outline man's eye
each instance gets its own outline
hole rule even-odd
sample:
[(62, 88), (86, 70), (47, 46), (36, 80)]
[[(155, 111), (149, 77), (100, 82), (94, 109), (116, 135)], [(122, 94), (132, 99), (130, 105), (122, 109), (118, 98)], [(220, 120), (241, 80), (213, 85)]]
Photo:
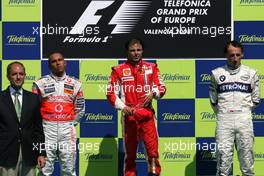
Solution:
[(231, 54), (230, 57), (234, 57), (234, 56), (238, 57), (242, 55), (240, 54)]

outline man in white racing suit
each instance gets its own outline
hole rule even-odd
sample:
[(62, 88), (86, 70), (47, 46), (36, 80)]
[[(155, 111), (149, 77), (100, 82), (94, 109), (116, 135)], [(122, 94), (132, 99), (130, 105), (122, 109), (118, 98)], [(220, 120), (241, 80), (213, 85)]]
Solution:
[(44, 176), (49, 176), (53, 173), (54, 167), (54, 162), (58, 157), (61, 168), (61, 175), (66, 176), (75, 176), (76, 174), (75, 168), (76, 154), (76, 140), (74, 124), (78, 123), (80, 119), (84, 114), (85, 110), (85, 102), (81, 86), (81, 82), (75, 78), (65, 74), (66, 63), (61, 53), (55, 52), (49, 56), (49, 69), (51, 70), (51, 74), (43, 77), (33, 84), (33, 92), (39, 95), (41, 99), (41, 112), (43, 119), (43, 126), (44, 130), (47, 155), (47, 159), (45, 167), (41, 171)]
[(241, 59), (243, 56), (243, 47), (239, 42), (231, 41), (225, 47), (225, 54), (227, 58), (227, 65), (222, 67), (217, 68), (212, 71), (211, 83), (209, 90), (210, 102), (217, 116), (216, 129), (216, 137), (217, 151), (216, 155), (217, 159), (217, 175), (222, 176), (228, 176), (232, 168), (232, 161), (234, 146), (235, 144), (237, 151), (240, 164), (240, 168), (243, 176), (254, 176), (254, 169), (253, 165), (254, 161), (253, 145), (254, 141), (253, 124), (251, 114), (252, 108), (259, 104), (260, 100), (259, 82), (256, 70), (252, 69), (247, 66), (241, 65)]

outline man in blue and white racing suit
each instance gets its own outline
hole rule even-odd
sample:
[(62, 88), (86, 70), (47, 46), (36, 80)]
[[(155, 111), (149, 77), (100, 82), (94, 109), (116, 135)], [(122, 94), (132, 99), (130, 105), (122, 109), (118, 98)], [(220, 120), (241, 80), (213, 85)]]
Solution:
[(217, 149), (216, 153), (217, 161), (217, 176), (228, 176), (232, 168), (232, 162), (234, 146), (235, 144), (237, 151), (240, 164), (240, 168), (243, 176), (254, 176), (254, 158), (253, 147), (254, 141), (253, 124), (251, 114), (252, 109), (258, 104), (260, 103), (259, 81), (256, 70), (244, 65), (241, 65), (241, 59), (243, 56), (243, 47), (239, 42), (231, 41), (225, 47), (225, 54), (227, 58), (227, 65), (217, 68), (212, 71), (211, 82), (209, 89), (210, 102), (217, 116), (216, 129), (216, 139)]

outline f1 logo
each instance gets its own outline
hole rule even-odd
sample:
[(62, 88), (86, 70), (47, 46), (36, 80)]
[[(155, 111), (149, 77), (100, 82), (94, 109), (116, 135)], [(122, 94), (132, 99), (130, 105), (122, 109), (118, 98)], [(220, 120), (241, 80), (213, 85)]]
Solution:
[[(108, 24), (116, 25), (116, 26), (111, 33), (112, 34), (116, 34), (127, 33), (131, 31), (135, 26), (138, 20), (140, 19), (147, 8), (151, 3), (151, 1), (137, 1), (125, 0), (112, 18)], [(116, 0), (106, 0), (100, 1), (96, 0), (92, 0), (82, 15), (76, 23), (70, 32), (70, 34), (82, 34), (82, 33), (87, 25), (96, 25), (99, 21), (102, 16), (100, 15), (95, 15), (98, 10), (104, 9), (108, 7), (113, 4)]]
[(103, 9), (111, 5), (114, 1), (91, 1), (91, 2), (86, 9), (82, 15), (74, 26), (70, 32), (70, 34), (82, 34), (82, 33), (87, 25), (96, 25), (100, 19), (102, 17), (99, 15), (95, 15), (95, 14), (98, 10)]

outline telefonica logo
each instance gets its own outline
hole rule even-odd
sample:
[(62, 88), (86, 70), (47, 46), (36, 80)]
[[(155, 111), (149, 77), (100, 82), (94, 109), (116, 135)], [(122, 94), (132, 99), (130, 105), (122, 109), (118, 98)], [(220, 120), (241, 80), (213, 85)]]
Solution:
[(25, 44), (30, 44), (35, 43), (36, 39), (36, 37), (27, 36), (21, 35), (20, 36), (16, 35), (9, 35), (7, 36), (8, 44), (12, 45), (13, 44), (19, 44), (23, 45), (23, 44), (27, 45)]
[(86, 82), (91, 82), (96, 81), (94, 82), (101, 81), (101, 82), (104, 81), (108, 81), (109, 80), (109, 76), (108, 75), (96, 74), (85, 74), (85, 78)]
[(15, 4), (14, 5), (24, 4), (22, 5), (29, 4), (35, 4), (35, 0), (9, 0), (9, 4), (11, 5)]
[(26, 75), (25, 80), (31, 81), (35, 81), (36, 80), (36, 76), (28, 75)]
[(182, 113), (184, 114), (176, 113), (163, 113), (162, 116), (164, 121), (169, 121), (173, 120), (171, 121), (178, 120), (190, 120), (191, 116), (192, 115), (188, 114)]
[(174, 160), (185, 159), (183, 160), (189, 159), (191, 158), (191, 154), (187, 153), (182, 153), (178, 152), (172, 153), (174, 152), (163, 152), (162, 155), (164, 160)]
[(259, 74), (258, 77), (260, 81), (263, 81), (264, 79), (264, 75)]
[(201, 150), (201, 159), (204, 160), (214, 160), (216, 158), (216, 154), (217, 153), (213, 152), (207, 150), (203, 150), (202, 152)]
[(252, 5), (250, 4), (254, 5), (252, 4), (256, 5), (254, 4), (258, 5), (256, 4), (263, 5), (264, 4), (264, 0), (240, 0), (240, 4), (243, 5), (243, 4), (248, 5)]
[(253, 120), (264, 120), (264, 114), (260, 114), (252, 113), (252, 116)]
[(171, 82), (169, 81), (173, 82), (176, 81), (174, 82), (179, 81), (189, 81), (191, 77), (190, 75), (186, 75), (177, 73), (173, 74), (174, 73), (166, 73), (161, 75), (164, 82)]
[(141, 152), (137, 152), (137, 159), (145, 159), (145, 154)]
[(239, 35), (239, 39), (241, 43), (251, 43), (260, 42), (264, 42), (264, 37), (260, 35), (259, 36), (255, 35)]
[(264, 159), (264, 153), (254, 153), (254, 158), (257, 159)]
[(216, 120), (216, 115), (214, 113), (206, 112), (201, 112), (200, 115), (202, 120)]
[(113, 115), (98, 113), (97, 114), (91, 113), (86, 113), (85, 116), (86, 120), (89, 121), (112, 121), (113, 119)]
[(211, 80), (211, 75), (209, 74), (201, 74), (200, 77), (201, 82), (210, 82)]
[(113, 154), (105, 154), (101, 153), (97, 154), (91, 153), (85, 153), (86, 160), (89, 161), (94, 161), (107, 160), (111, 160), (109, 161), (113, 160)]

